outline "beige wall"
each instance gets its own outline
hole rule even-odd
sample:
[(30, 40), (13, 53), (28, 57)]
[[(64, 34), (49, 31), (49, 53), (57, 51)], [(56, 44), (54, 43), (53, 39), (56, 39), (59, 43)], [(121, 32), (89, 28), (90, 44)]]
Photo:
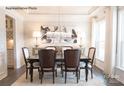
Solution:
[[(25, 17), (24, 22), (24, 30), (25, 46), (32, 48), (30, 47), (34, 47), (35, 43), (35, 38), (33, 38), (32, 33), (33, 35), (33, 31), (40, 31), (40, 27), (41, 25), (52, 26), (57, 25), (64, 26), (68, 29), (66, 30), (72, 30), (68, 28), (73, 28), (77, 31), (79, 35), (83, 37), (83, 47), (85, 47), (89, 46), (90, 36), (89, 28), (89, 24), (88, 15), (60, 15), (58, 18), (58, 15), (37, 15), (35, 16), (29, 16)], [(42, 45), (40, 42), (39, 45), (41, 44), (42, 47)]]

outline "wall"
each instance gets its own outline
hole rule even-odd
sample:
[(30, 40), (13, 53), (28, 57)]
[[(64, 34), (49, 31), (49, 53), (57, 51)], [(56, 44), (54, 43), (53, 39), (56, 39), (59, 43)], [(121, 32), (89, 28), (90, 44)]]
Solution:
[(23, 23), (23, 17), (15, 11), (13, 10), (6, 10), (6, 15), (10, 16), (11, 17), (15, 20), (15, 31), (14, 29), (15, 35), (14, 33), (15, 39), (15, 57), (16, 63), (15, 64), (15, 68), (19, 68), (23, 65), (24, 65), (23, 55), (22, 52), (22, 48), (24, 45), (24, 40), (23, 35), (24, 37)]
[[(29, 48), (34, 47), (35, 43), (35, 38), (33, 38), (32, 33), (33, 35), (33, 31), (39, 31), (41, 30), (40, 27), (42, 25), (50, 26), (59, 25), (67, 27), (67, 30), (73, 30), (68, 28), (73, 28), (77, 31), (79, 35), (83, 37), (82, 40), (83, 38), (83, 47), (87, 47), (89, 44), (90, 39), (90, 35), (88, 26), (89, 26), (88, 16), (86, 15), (27, 15), (29, 16), (25, 16), (24, 23), (24, 30), (25, 46), (29, 47), (31, 47)], [(42, 44), (40, 43), (38, 44), (42, 46)]]
[(0, 80), (5, 77), (7, 76), (7, 59), (6, 61), (7, 57), (6, 46), (6, 35), (5, 22), (5, 12), (3, 8), (1, 6), (0, 9)]

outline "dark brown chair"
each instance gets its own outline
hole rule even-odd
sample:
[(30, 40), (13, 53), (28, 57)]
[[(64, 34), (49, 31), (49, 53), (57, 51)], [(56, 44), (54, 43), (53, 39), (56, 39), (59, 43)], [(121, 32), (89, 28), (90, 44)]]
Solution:
[(62, 46), (61, 52), (61, 56), (65, 55), (64, 54), (64, 51), (69, 49), (73, 49), (73, 47), (71, 46)]
[[(91, 73), (91, 78), (93, 78), (93, 63), (95, 55), (96, 49), (95, 47), (90, 47), (88, 53), (88, 57), (87, 58), (86, 57), (84, 61), (88, 61), (88, 69), (90, 69)], [(82, 63), (84, 62), (80, 62), (80, 69), (85, 69), (85, 64)], [(86, 59), (87, 59), (87, 60), (86, 60)]]
[(65, 50), (64, 53), (64, 67), (62, 69), (62, 76), (63, 74), (63, 70), (65, 73), (65, 82), (66, 84), (67, 72), (76, 72), (77, 80), (77, 84), (78, 82), (79, 76), (78, 78), (79, 74), (79, 70), (80, 71), (79, 67), (80, 57), (81, 53), (80, 50), (76, 49), (70, 49), (72, 50), (69, 49), (67, 50)]
[(56, 51), (52, 49), (42, 49), (40, 50), (39, 50), (38, 54), (39, 52), (40, 69), (40, 74), (41, 82), (42, 84), (42, 79), (45, 71), (46, 72), (53, 72), (53, 84), (55, 80), (54, 79), (54, 74), (56, 71), (56, 77), (57, 75), (57, 71), (55, 67), (55, 61), (56, 55)]
[[(30, 70), (30, 68), (31, 68), (29, 63), (30, 59), (29, 61), (30, 56), (29, 49), (27, 47), (23, 47), (22, 50), (23, 54), (26, 67), (26, 80), (28, 76), (28, 70)], [(39, 72), (39, 62), (35, 61), (33, 63), (33, 69), (38, 69)]]
[[(73, 47), (71, 46), (62, 46), (61, 51), (61, 56), (63, 59), (64, 53), (64, 51), (69, 49), (73, 49)], [(62, 62), (60, 63), (61, 69), (62, 71), (62, 66), (65, 64)]]

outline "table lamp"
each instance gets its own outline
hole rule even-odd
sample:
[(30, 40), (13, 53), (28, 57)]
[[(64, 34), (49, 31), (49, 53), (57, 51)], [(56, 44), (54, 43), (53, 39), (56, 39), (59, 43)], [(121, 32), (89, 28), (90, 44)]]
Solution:
[(35, 46), (37, 49), (38, 46), (37, 41), (40, 36), (41, 38), (41, 33), (39, 31), (35, 31), (33, 32), (33, 36), (36, 40), (36, 44)]

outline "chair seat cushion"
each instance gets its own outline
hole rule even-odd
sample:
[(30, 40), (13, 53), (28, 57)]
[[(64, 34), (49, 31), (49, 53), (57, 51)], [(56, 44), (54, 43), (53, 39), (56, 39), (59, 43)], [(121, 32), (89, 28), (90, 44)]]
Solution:
[(39, 62), (34, 62), (33, 65), (35, 67), (40, 67)]
[(48, 71), (53, 69), (51, 68), (44, 68), (42, 69), (47, 71), (48, 69)]
[[(34, 62), (33, 65), (33, 67), (40, 67), (39, 62)], [(30, 63), (28, 63), (27, 66), (27, 68), (30, 68)]]
[[(67, 68), (68, 71), (76, 71), (76, 68)], [(65, 71), (65, 66), (63, 64), (62, 70)]]
[[(52, 68), (43, 68), (43, 70), (48, 71), (52, 71)], [(54, 69), (56, 70), (57, 69), (57, 65), (56, 64)]]
[[(85, 67), (85, 63), (84, 62), (80, 62), (80, 67)], [(91, 64), (88, 64), (88, 67), (91, 68), (92, 68)]]

